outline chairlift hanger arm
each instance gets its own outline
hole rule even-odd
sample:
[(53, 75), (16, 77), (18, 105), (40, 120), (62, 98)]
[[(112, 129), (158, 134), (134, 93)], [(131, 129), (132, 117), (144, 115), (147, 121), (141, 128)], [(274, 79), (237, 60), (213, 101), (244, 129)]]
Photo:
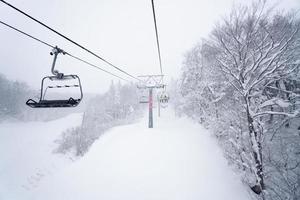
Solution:
[(53, 48), (52, 52), (50, 52), (50, 55), (54, 55), (53, 63), (52, 64), (51, 71), (54, 76), (57, 76), (58, 79), (62, 79), (64, 75), (64, 74), (59, 72), (59, 71), (54, 69), (55, 67), (56, 62), (58, 54), (62, 53), (64, 56), (66, 53), (66, 52), (56, 46), (57, 47)]

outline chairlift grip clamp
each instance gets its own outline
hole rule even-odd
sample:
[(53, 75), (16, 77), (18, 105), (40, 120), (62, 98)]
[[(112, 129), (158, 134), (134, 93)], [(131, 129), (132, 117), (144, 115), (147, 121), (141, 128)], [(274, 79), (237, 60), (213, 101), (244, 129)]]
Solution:
[(57, 76), (58, 79), (62, 79), (64, 76), (64, 74), (59, 72), (59, 71), (54, 69), (55, 67), (56, 62), (58, 54), (61, 53), (64, 55), (66, 54), (66, 52), (56, 46), (57, 47), (53, 48), (52, 52), (50, 52), (50, 55), (54, 55), (54, 57), (52, 65), (51, 71), (53, 75)]
[(50, 53), (50, 55), (55, 55), (55, 54), (59, 55), (57, 54), (62, 53), (64, 55), (67, 53), (62, 49), (61, 49), (56, 46), (55, 46)]

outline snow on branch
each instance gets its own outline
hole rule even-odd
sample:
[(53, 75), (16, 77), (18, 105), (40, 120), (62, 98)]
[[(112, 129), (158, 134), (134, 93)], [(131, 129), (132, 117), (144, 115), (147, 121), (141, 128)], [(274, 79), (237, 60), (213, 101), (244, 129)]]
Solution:
[(253, 117), (254, 118), (265, 115), (281, 115), (292, 118), (298, 117), (300, 113), (299, 114), (299, 110), (297, 110), (293, 113), (280, 112), (270, 111), (266, 111), (258, 113), (253, 114), (252, 118)]
[(292, 105), (288, 100), (283, 100), (278, 98), (275, 98), (268, 100), (263, 103), (258, 107), (263, 108), (264, 108), (264, 107), (276, 105), (283, 108), (286, 108)]

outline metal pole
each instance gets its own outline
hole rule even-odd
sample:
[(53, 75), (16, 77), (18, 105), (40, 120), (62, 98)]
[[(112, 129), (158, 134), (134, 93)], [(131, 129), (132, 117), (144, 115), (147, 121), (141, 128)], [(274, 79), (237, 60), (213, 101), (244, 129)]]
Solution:
[(154, 89), (150, 88), (149, 89), (149, 121), (148, 128), (153, 128), (153, 101), (152, 90)]
[(54, 55), (54, 57), (51, 70), (52, 74), (56, 76), (59, 79), (63, 79), (64, 74), (59, 72), (58, 70), (55, 70), (55, 66), (58, 54), (60, 53), (65, 54), (65, 52), (64, 51), (60, 49), (56, 46), (52, 51), (51, 53), (50, 51), (50, 55)]
[(160, 117), (160, 97), (157, 98), (158, 102), (158, 117)]
[(56, 76), (59, 72), (53, 68), (55, 68), (55, 66), (58, 54), (58, 51), (54, 51), (53, 55), (54, 53), (54, 57), (51, 70), (52, 74)]

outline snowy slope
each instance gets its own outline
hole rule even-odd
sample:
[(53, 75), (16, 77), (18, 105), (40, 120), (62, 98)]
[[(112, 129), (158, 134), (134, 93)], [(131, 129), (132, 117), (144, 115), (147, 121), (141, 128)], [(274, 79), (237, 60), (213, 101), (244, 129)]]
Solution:
[(146, 128), (147, 118), (143, 119), (140, 123), (113, 128), (96, 141), (88, 153), (81, 159), (73, 163), (53, 176), (49, 176), (42, 180), (39, 185), (28, 199), (71, 200), (95, 199), (112, 200), (159, 200), (191, 200), (195, 199), (212, 200), (246, 200), (251, 199), (239, 179), (227, 165), (221, 151), (212, 137), (199, 125), (193, 123), (186, 119), (175, 119), (169, 111), (159, 121), (155, 120), (154, 129)]
[(32, 193), (35, 193), (38, 186), (43, 179), (56, 173), (65, 166), (72, 161), (66, 156), (51, 153), (58, 146), (54, 142), (65, 129), (81, 124), (82, 114), (73, 114), (58, 120), (47, 122), (33, 122), (23, 123), (19, 122), (5, 123), (0, 123), (0, 200), (13, 200), (24, 199)]

